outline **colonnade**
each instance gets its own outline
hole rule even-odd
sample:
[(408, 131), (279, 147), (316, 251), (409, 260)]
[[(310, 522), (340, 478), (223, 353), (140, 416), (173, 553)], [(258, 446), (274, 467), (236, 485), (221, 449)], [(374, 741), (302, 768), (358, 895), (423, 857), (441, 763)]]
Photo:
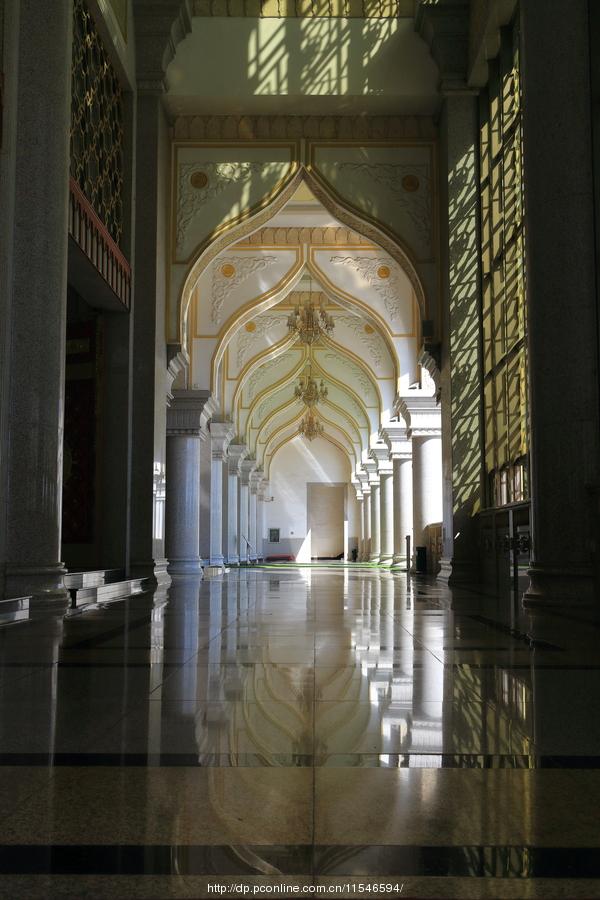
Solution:
[[(364, 462), (357, 474), (355, 488), (361, 511), (358, 555), (359, 561), (370, 561), (385, 565), (406, 566), (407, 536), (411, 539), (411, 568), (415, 570), (417, 561), (417, 547), (427, 547), (429, 540), (429, 527), (442, 523), (442, 454), (441, 411), (434, 397), (415, 395), (415, 398), (402, 398), (398, 403), (402, 418), (383, 427), (380, 432), (380, 443), (370, 450), (370, 459)], [(432, 560), (428, 559), (428, 568), (431, 569)]]
[(166, 545), (170, 577), (186, 577), (220, 573), (224, 566), (261, 559), (265, 522), (264, 504), (268, 493), (268, 483), (255, 459), (249, 458), (246, 445), (233, 442), (234, 430), (231, 422), (207, 421), (206, 392), (187, 390), (174, 390), (167, 413), (167, 444)]

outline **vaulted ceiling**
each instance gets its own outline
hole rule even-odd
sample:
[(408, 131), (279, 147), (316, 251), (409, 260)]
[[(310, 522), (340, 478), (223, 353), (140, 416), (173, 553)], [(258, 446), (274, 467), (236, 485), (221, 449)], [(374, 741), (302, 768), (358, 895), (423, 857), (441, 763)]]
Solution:
[[(327, 437), (347, 453), (353, 469), (368, 458), (369, 449), (377, 442), (379, 428), (392, 417), (396, 392), (407, 389), (417, 378), (418, 310), (412, 285), (400, 266), (375, 244), (336, 221), (303, 184), (289, 201), (262, 229), (218, 255), (201, 276), (193, 293), (188, 334), (192, 387), (211, 390), (218, 401), (220, 417), (234, 423), (237, 443), (244, 443), (267, 472), (277, 449), (294, 436), (307, 407), (293, 395), (298, 379), (309, 369), (317, 381), (323, 380), (329, 394), (316, 408)], [(323, 307), (334, 321), (333, 332), (309, 347), (288, 330), (288, 317), (296, 306), (308, 303)]]

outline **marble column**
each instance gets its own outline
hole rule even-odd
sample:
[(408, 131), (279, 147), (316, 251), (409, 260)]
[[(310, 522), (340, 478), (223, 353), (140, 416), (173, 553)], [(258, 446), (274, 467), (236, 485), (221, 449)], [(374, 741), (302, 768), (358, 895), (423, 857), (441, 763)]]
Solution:
[(8, 392), (10, 432), (6, 458), (7, 500), (3, 515), (8, 525), (6, 537), (6, 568), (5, 593), (7, 597), (32, 595), (48, 606), (53, 600), (62, 608), (68, 596), (63, 583), (64, 565), (61, 559), (61, 538), (67, 267), (72, 16), (72, 1), (51, 2), (42, 12), (37, 0), (20, 0), (18, 69), (9, 76), (16, 86), (16, 148), (14, 171), (14, 228), (12, 232), (12, 281), (9, 305), (11, 337)]
[(369, 560), (372, 562), (378, 562), (380, 557), (381, 548), (380, 537), (380, 483), (375, 462), (368, 462), (363, 465), (368, 473), (371, 492), (370, 507), (370, 547)]
[(406, 537), (410, 535), (412, 547), (413, 519), (413, 485), (412, 462), (412, 446), (407, 434), (406, 426), (397, 423), (390, 423), (382, 431), (382, 435), (387, 444), (393, 465), (394, 542), (393, 565), (398, 566), (406, 566)]
[(250, 560), (255, 562), (257, 559), (257, 505), (258, 485), (262, 474), (258, 470), (254, 470), (250, 479), (249, 494), (249, 533), (248, 538), (250, 545)]
[(356, 558), (358, 562), (363, 558), (364, 541), (364, 509), (363, 511), (364, 500), (362, 492), (357, 486), (355, 486), (358, 508), (358, 535), (357, 554)]
[(211, 444), (209, 431), (206, 426), (204, 452), (201, 452), (200, 469), (200, 494), (199, 517), (199, 533), (200, 537), (199, 548), (200, 556), (206, 566), (210, 565), (211, 505), (211, 487), (212, 465)]
[(377, 462), (377, 471), (380, 483), (379, 492), (380, 516), (379, 524), (380, 540), (380, 548), (379, 563), (383, 565), (391, 565), (393, 560), (394, 542), (394, 530), (393, 526), (394, 516), (393, 489), (393, 465), (389, 457), (389, 451), (386, 445), (374, 448), (370, 452), (372, 458)]
[(269, 481), (263, 478), (260, 483), (257, 498), (257, 555), (258, 559), (264, 559), (264, 542), (266, 535), (266, 504), (268, 501), (270, 484)]
[(166, 549), (169, 562), (168, 571), (172, 578), (177, 577), (202, 576), (202, 565), (199, 552), (200, 506), (200, 465), (201, 443), (204, 439), (202, 415), (207, 393), (198, 391), (175, 390), (167, 414), (166, 499)]
[(598, 602), (593, 580), (594, 555), (599, 555), (594, 540), (596, 510), (594, 492), (600, 483), (600, 412), (598, 370), (598, 292), (596, 269), (591, 110), (589, 10), (593, 5), (584, 0), (572, 0), (567, 8), (556, 0), (530, 0), (520, 4), (522, 52), (524, 187), (526, 230), (526, 285), (528, 329), (532, 559), (524, 602), (529, 605), (574, 605)]
[(227, 505), (227, 520), (225, 542), (227, 563), (231, 565), (239, 565), (240, 560), (239, 545), (239, 479), (241, 467), (241, 462), (246, 452), (246, 445), (230, 444), (228, 448), (228, 467), (227, 490), (228, 494)]
[(443, 279), (445, 287), (442, 380), (442, 442), (444, 485), (444, 528), (442, 570), (439, 575), (450, 583), (477, 583), (480, 577), (477, 516), (484, 500), (482, 373), (481, 344), (482, 316), (480, 254), (480, 193), (478, 159), (479, 123), (477, 92), (468, 92), (465, 85), (454, 91), (446, 90), (441, 120), (442, 150), (446, 168), (445, 187), (448, 215), (446, 226), (447, 234), (448, 260)]
[(223, 541), (223, 511), (222, 507), (223, 489), (223, 476), (227, 455), (227, 447), (233, 433), (232, 423), (210, 422), (211, 451), (211, 492), (210, 525), (210, 566), (220, 567), (224, 564)]
[(371, 489), (367, 479), (362, 482), (363, 504), (363, 549), (361, 561), (365, 562), (370, 560), (371, 544)]
[(241, 464), (239, 484), (239, 537), (238, 550), (240, 562), (249, 562), (250, 557), (248, 545), (249, 537), (249, 526), (250, 520), (249, 516), (250, 502), (250, 481), (251, 475), (256, 465), (255, 460), (244, 459)]
[[(399, 407), (408, 426), (408, 432), (412, 445), (413, 477), (413, 569), (416, 564), (416, 547), (428, 545), (428, 526), (441, 523), (443, 514), (442, 503), (442, 458), (441, 435), (441, 413), (434, 397), (415, 392), (410, 398), (402, 398)], [(428, 571), (432, 571), (430, 558), (427, 559)]]
[(250, 479), (250, 490), (248, 512), (248, 540), (250, 544), (250, 562), (256, 562), (256, 511), (257, 501), (256, 497), (257, 487), (255, 479)]

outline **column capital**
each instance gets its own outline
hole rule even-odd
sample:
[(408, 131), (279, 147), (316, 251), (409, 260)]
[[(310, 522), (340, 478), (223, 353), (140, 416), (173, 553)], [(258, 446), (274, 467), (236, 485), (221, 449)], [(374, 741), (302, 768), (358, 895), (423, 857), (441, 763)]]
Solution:
[(370, 449), (369, 453), (370, 457), (374, 460), (377, 466), (377, 472), (379, 476), (390, 475), (393, 473), (393, 465), (390, 459), (387, 445), (382, 444)]
[(189, 367), (189, 357), (186, 350), (178, 343), (171, 343), (167, 345), (167, 358), (168, 362), (167, 369), (167, 389), (166, 393), (167, 407), (173, 402), (173, 385), (178, 382), (185, 385), (185, 377)]
[(369, 478), (367, 473), (362, 471), (357, 473), (357, 477), (359, 481), (360, 489), (362, 493), (363, 497), (370, 495), (370, 489)]
[(362, 463), (362, 466), (367, 475), (368, 481), (370, 487), (379, 486), (379, 476), (377, 470), (377, 464), (375, 460), (370, 459)]
[(263, 477), (258, 484), (258, 499), (264, 502), (268, 501), (269, 497), (270, 487), (270, 481)]
[(469, 0), (434, 0), (418, 0), (415, 15), (415, 29), (428, 46), (432, 57), (437, 65), (440, 75), (440, 85), (442, 92), (457, 85), (466, 87), (468, 60), (470, 5)]
[(167, 436), (186, 435), (204, 437), (207, 418), (212, 414), (212, 396), (210, 391), (200, 390), (173, 390), (172, 398), (167, 409)]
[(251, 472), (249, 481), (251, 494), (258, 495), (259, 491), (259, 486), (263, 478), (264, 473), (262, 467), (258, 466)]
[(234, 475), (240, 475), (242, 461), (248, 451), (245, 444), (230, 443), (228, 447), (228, 473)]
[(219, 422), (211, 421), (210, 426), (211, 447), (212, 457), (213, 460), (223, 460), (226, 458), (228, 445), (234, 434), (234, 427), (232, 422)]
[(136, 42), (137, 82), (146, 89), (152, 88), (154, 92), (163, 91), (166, 70), (175, 55), (177, 45), (191, 32), (192, 14), (190, 0), (134, 0), (133, 9), (135, 20)]
[(252, 473), (257, 465), (256, 459), (245, 457), (240, 464), (240, 483), (245, 486), (249, 486)]
[(380, 429), (380, 436), (387, 446), (389, 451), (390, 459), (393, 461), (398, 459), (403, 460), (410, 460), (412, 457), (412, 445), (408, 435), (408, 430), (405, 424), (400, 422), (392, 422)]
[(434, 396), (424, 395), (418, 392), (411, 396), (398, 397), (394, 405), (396, 413), (403, 418), (407, 426), (407, 434), (409, 438), (428, 436), (434, 436), (441, 437), (441, 409)]

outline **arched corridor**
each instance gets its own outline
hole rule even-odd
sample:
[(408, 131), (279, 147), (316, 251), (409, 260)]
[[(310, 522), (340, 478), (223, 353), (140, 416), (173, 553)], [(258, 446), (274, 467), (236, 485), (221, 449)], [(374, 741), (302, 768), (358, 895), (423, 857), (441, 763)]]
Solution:
[(600, 734), (596, 725), (600, 580), (599, 176), (600, 4), (590, 0), (77, 0), (3, 1), (0, 8), (0, 787), (5, 822), (0, 848), (0, 898), (179, 898), (385, 894), (405, 898), (600, 898), (597, 815)]

